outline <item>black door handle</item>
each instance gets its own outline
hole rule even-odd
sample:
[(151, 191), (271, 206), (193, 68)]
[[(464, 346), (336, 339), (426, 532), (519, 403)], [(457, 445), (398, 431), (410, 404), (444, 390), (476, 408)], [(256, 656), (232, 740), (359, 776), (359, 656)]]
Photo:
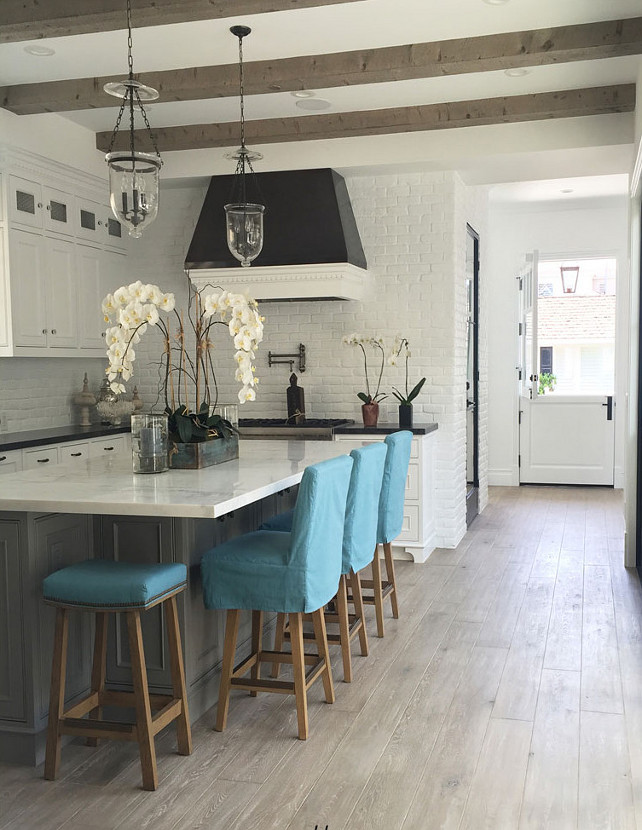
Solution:
[(601, 405), (607, 407), (607, 420), (609, 421), (613, 420), (613, 396), (610, 395), (605, 397), (608, 399)]

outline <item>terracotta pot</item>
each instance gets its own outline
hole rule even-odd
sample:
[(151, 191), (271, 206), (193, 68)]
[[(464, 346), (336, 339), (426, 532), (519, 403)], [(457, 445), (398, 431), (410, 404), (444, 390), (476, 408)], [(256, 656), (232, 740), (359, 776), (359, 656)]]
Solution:
[(411, 404), (409, 405), (399, 405), (398, 409), (399, 415), (399, 427), (413, 427), (413, 408)]
[(375, 402), (364, 404), (361, 406), (362, 412), (363, 423), (365, 427), (375, 427), (377, 424), (379, 412), (379, 404)]

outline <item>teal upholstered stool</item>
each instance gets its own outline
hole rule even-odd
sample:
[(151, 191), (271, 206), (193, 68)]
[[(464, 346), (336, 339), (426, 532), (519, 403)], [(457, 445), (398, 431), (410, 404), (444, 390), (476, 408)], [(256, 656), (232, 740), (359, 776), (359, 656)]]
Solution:
[[(45, 768), (45, 779), (55, 779), (59, 770), (61, 735), (66, 734), (87, 737), (90, 745), (96, 745), (99, 738), (136, 741), (139, 745), (144, 790), (155, 790), (158, 782), (154, 741), (155, 735), (173, 720), (177, 720), (179, 754), (191, 754), (191, 737), (176, 597), (186, 586), (187, 572), (184, 564), (140, 564), (102, 560), (89, 560), (62, 569), (48, 576), (43, 582), (44, 601), (57, 607)], [(69, 608), (96, 613), (96, 629), (90, 694), (65, 712), (64, 705)], [(166, 608), (173, 696), (149, 695), (143, 645), (140, 613), (160, 603)], [(105, 689), (107, 631), (108, 613), (125, 612), (127, 620), (134, 692), (116, 692)], [(136, 708), (136, 723), (131, 725), (101, 720), (101, 708), (106, 705)], [(160, 711), (152, 716), (152, 707)]]
[[(335, 612), (325, 612), (325, 623), (338, 623), (339, 633), (328, 633), (328, 642), (341, 644), (344, 682), (351, 682), (352, 672), (350, 642), (359, 634), (362, 657), (368, 655), (368, 648), (360, 581), (357, 575), (359, 571), (371, 563), (376, 546), (379, 511), (379, 501), (387, 447), (382, 443), (369, 445), (352, 451), (353, 465), (347, 498), (342, 549), (342, 563), (341, 576), (335, 601)], [(275, 517), (262, 526), (267, 529), (290, 529), (294, 513), (289, 511)], [(278, 616), (275, 642), (275, 649), (279, 650), (288, 633), (285, 623), (285, 615)], [(354, 614), (348, 613), (348, 586), (351, 591), (354, 608)], [(274, 664), (272, 676), (278, 677), (278, 664)]]
[[(377, 535), (377, 547), (372, 563), (372, 580), (361, 580), (362, 588), (373, 590), (373, 595), (364, 595), (364, 603), (375, 605), (378, 637), (384, 637), (384, 629), (383, 600), (390, 596), (393, 618), (399, 618), (398, 597), (391, 543), (402, 531), (405, 494), (412, 440), (412, 432), (403, 430), (386, 436), (387, 453), (379, 502), (379, 515)], [(383, 580), (378, 550), (378, 544), (383, 545), (386, 574)]]
[[(298, 494), (290, 533), (260, 530), (229, 541), (205, 553), (201, 565), (205, 607), (212, 609), (227, 609), (224, 650), (216, 725), (218, 732), (226, 727), (231, 688), (248, 689), (254, 696), (260, 691), (294, 694), (296, 699), (299, 739), (306, 739), (308, 734), (307, 689), (318, 678), (323, 679), (326, 701), (332, 704), (334, 695), (323, 611), (323, 607), (336, 593), (341, 573), (343, 532), (347, 493), (353, 461), (346, 455), (305, 468)], [(262, 647), (263, 614), (266, 610), (289, 615), (292, 652), (265, 651)], [(234, 661), (241, 608), (252, 610), (252, 653), (235, 668)], [(293, 683), (260, 678), (261, 662), (285, 662), (293, 665)], [(304, 654), (302, 618), (303, 613), (312, 613), (318, 655)], [(250, 670), (251, 678), (243, 677)]]

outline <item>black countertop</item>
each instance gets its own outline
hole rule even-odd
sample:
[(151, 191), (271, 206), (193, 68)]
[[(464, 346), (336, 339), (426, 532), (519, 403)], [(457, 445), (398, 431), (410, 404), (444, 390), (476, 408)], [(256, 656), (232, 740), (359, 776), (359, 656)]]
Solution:
[(360, 434), (384, 435), (399, 431), (400, 429), (409, 430), (415, 435), (424, 435), (432, 432), (438, 429), (438, 423), (415, 424), (411, 427), (406, 427), (400, 428), (397, 423), (380, 423), (375, 427), (365, 427), (361, 424), (353, 424), (335, 427), (332, 432), (335, 434), (343, 434), (347, 435)]
[(76, 441), (122, 433), (130, 432), (130, 424), (113, 427), (96, 424), (88, 427), (73, 425), (36, 430), (0, 434), (0, 453), (24, 448)]

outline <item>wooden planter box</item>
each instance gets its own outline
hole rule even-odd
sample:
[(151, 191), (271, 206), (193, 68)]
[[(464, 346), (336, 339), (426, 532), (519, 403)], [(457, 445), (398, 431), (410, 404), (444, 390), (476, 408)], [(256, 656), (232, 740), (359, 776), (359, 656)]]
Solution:
[(235, 435), (229, 438), (220, 438), (204, 442), (184, 443), (170, 441), (169, 456), (169, 469), (198, 469), (221, 463), (238, 458), (239, 454), (239, 437)]

